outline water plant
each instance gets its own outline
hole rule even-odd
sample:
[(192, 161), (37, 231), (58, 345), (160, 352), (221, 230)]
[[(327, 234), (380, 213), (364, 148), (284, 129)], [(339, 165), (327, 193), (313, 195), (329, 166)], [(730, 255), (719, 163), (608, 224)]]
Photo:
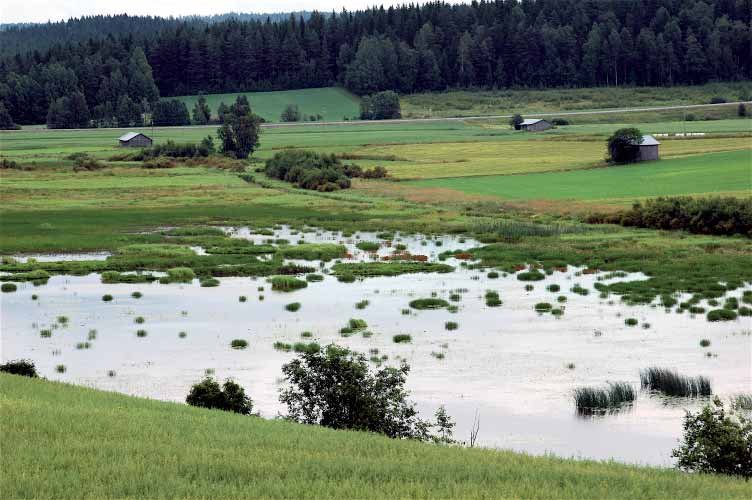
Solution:
[(50, 338), (52, 335), (52, 331), (49, 329), (44, 329), (40, 330), (40, 337), (45, 338)]
[(200, 281), (200, 286), (203, 287), (216, 287), (220, 285), (220, 281), (218, 279), (210, 277), (206, 277), (208, 278), (202, 278)]
[(393, 336), (393, 342), (396, 343), (410, 343), (412, 339), (410, 335), (406, 334), (398, 334)]
[(2, 283), (2, 285), (0, 285), (0, 290), (5, 293), (9, 293), (17, 291), (17, 285), (14, 283)]
[(567, 297), (563, 295), (561, 295), (557, 297), (557, 302), (562, 303), (568, 302), (567, 301)]
[(137, 324), (142, 324), (145, 322), (145, 318), (141, 316), (137, 316), (139, 317), (134, 318), (134, 322)]
[(313, 337), (313, 336), (312, 332), (308, 331), (303, 331), (305, 332), (301, 332), (300, 337), (303, 338), (309, 338)]
[(551, 304), (546, 302), (543, 302), (535, 304), (534, 308), (536, 312), (543, 313), (550, 312), (552, 308)]
[(166, 284), (173, 283), (191, 283), (196, 276), (194, 271), (190, 268), (186, 267), (177, 267), (173, 268), (169, 268), (166, 272), (168, 274), (160, 279), (160, 283)]
[(491, 307), (497, 307), (502, 305), (502, 302), (497, 291), (489, 290), (485, 294), (485, 298), (486, 306)]
[(446, 300), (435, 298), (423, 298), (421, 299), (417, 299), (410, 301), (409, 306), (414, 309), (421, 310), (431, 310), (444, 308), (450, 305)]
[(132, 298), (138, 299), (142, 298), (143, 294), (142, 293), (138, 291), (134, 291), (131, 295)]
[(366, 321), (361, 319), (351, 318), (348, 322), (348, 327), (354, 330), (361, 330), (367, 328), (368, 325), (367, 325)]
[(69, 318), (67, 316), (61, 315), (56, 318), (57, 322), (66, 327), (69, 322)]
[(275, 276), (269, 279), (272, 286), (272, 290), (285, 292), (289, 292), (303, 288), (308, 286), (307, 282), (296, 278), (292, 276), (286, 276)]
[(491, 279), (495, 279), (499, 278), (499, 273), (496, 271), (492, 271), (487, 274), (487, 278)]
[(355, 246), (359, 249), (363, 251), (370, 252), (377, 252), (380, 246), (379, 242), (365, 241), (359, 241)]
[(441, 360), (445, 358), (445, 353), (432, 351), (431, 354), (434, 358)]
[(244, 349), (248, 346), (248, 342), (244, 339), (233, 339), (230, 344), (231, 348), (236, 349)]
[(136, 331), (136, 336), (142, 338), (147, 336), (147, 331), (142, 329), (140, 329)]
[(517, 275), (517, 279), (521, 281), (539, 281), (545, 279), (545, 275), (536, 269), (532, 269), (528, 271), (519, 272)]
[(737, 312), (731, 309), (714, 309), (707, 313), (706, 317), (708, 322), (730, 321), (735, 320), (738, 316)]
[(461, 301), (462, 297), (462, 295), (458, 293), (452, 293), (451, 295), (450, 293), (449, 299), (450, 301), (457, 302)]
[(116, 374), (115, 370), (108, 370), (107, 375), (111, 378), (116, 376)]
[(96, 339), (98, 333), (96, 329), (90, 329), (87, 335), (87, 340), (91, 341)]
[(579, 387), (574, 390), (573, 396), (577, 410), (582, 413), (595, 413), (618, 408), (624, 404), (633, 402), (636, 398), (636, 392), (629, 382), (611, 382), (605, 387)]
[(560, 285), (556, 284), (551, 284), (546, 287), (546, 289), (550, 292), (555, 293), (560, 291)]
[(80, 342), (75, 345), (76, 349), (80, 350), (85, 349), (89, 349), (91, 346), (92, 345), (88, 342)]
[(109, 294), (106, 294), (102, 296), (102, 301), (107, 302), (111, 301), (113, 300), (113, 296)]
[(292, 349), (292, 345), (288, 343), (280, 342), (282, 341), (278, 341), (273, 344), (273, 348), (276, 350), (286, 352), (290, 352)]
[(364, 300), (360, 301), (355, 304), (355, 308), (361, 310), (366, 308), (370, 303), (368, 300)]
[(67, 367), (66, 366), (62, 364), (58, 364), (55, 368), (56, 372), (60, 373), (64, 373), (67, 371)]
[(324, 280), (324, 276), (320, 274), (307, 274), (306, 277), (306, 281), (311, 282), (320, 282)]
[(526, 284), (524, 288), (526, 292), (527, 290), (528, 292), (534, 290), (534, 285), (530, 284)]
[(738, 394), (732, 398), (732, 407), (739, 410), (752, 411), (752, 394)]
[(710, 380), (706, 377), (702, 376), (692, 377), (679, 374), (676, 370), (656, 367), (650, 367), (640, 371), (641, 386), (645, 389), (656, 391), (669, 396), (684, 397), (710, 396), (712, 393)]
[(634, 326), (638, 325), (639, 321), (635, 318), (628, 318), (623, 322), (628, 326)]
[(301, 342), (295, 342), (292, 347), (293, 351), (297, 353), (316, 353), (320, 351), (322, 347), (318, 343), (314, 342), (307, 343)]
[(187, 332), (183, 331), (182, 331), (178, 333), (179, 338), (186, 338), (187, 336)]
[(572, 292), (580, 295), (585, 296), (589, 294), (589, 290), (585, 288), (578, 284), (575, 284), (571, 289)]
[(575, 369), (576, 365), (574, 364), (576, 363), (570, 362), (565, 365), (565, 367), (570, 370), (571, 370)]
[(458, 323), (453, 321), (449, 321), (445, 322), (445, 329), (449, 331), (452, 331), (458, 329)]
[(564, 308), (562, 307), (560, 308), (555, 308), (551, 309), (551, 314), (556, 317), (559, 317), (563, 315), (564, 313)]
[(301, 307), (301, 303), (297, 302), (293, 302), (285, 305), (285, 309), (290, 312), (294, 312), (298, 311)]
[(711, 341), (708, 339), (701, 339), (699, 343), (699, 344), (701, 347), (706, 348), (710, 346), (711, 345)]
[(38, 295), (36, 294), (32, 294), (31, 296), (31, 300), (36, 300), (38, 299)]

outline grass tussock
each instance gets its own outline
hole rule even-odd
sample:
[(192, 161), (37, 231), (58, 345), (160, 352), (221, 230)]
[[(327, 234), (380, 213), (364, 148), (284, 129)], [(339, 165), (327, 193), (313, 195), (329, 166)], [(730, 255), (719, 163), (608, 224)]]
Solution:
[[(581, 412), (593, 412), (604, 411), (618, 408), (625, 404), (633, 402), (636, 398), (636, 392), (630, 383), (624, 382), (613, 382), (604, 387), (580, 387), (575, 389), (573, 395), (577, 410)], [(574, 369), (574, 364), (572, 364), (570, 369)]]
[(656, 367), (650, 367), (640, 371), (641, 386), (646, 389), (662, 393), (668, 396), (681, 397), (691, 397), (708, 396), (712, 395), (711, 383), (707, 377), (701, 376), (692, 377), (679, 374), (676, 370)]
[(275, 276), (269, 279), (272, 286), (272, 290), (285, 292), (289, 292), (307, 287), (308, 283), (292, 276)]
[(419, 310), (431, 310), (445, 308), (451, 304), (445, 300), (437, 298), (423, 298), (421, 299), (417, 299), (410, 301), (409, 306), (414, 309)]

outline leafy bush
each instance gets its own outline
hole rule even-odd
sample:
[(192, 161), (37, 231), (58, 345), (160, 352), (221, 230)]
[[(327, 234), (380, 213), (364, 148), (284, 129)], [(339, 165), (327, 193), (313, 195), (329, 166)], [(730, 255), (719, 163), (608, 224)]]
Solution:
[(194, 406), (212, 409), (218, 409), (237, 413), (245, 415), (250, 415), (252, 411), (253, 403), (251, 399), (247, 397), (243, 388), (230, 379), (226, 380), (222, 387), (212, 377), (207, 377), (199, 383), (193, 385), (186, 399), (187, 404)]
[(360, 118), (363, 120), (372, 120), (397, 119), (401, 118), (401, 107), (399, 97), (396, 92), (388, 90), (376, 93), (369, 96), (365, 96), (361, 99), (360, 112)]
[(215, 152), (215, 146), (211, 134), (198, 143), (179, 143), (169, 140), (162, 144), (155, 144), (135, 154), (132, 159), (137, 161), (144, 160), (144, 161), (159, 157), (182, 158), (198, 158), (207, 157)]
[(352, 164), (343, 164), (335, 154), (326, 155), (304, 150), (288, 150), (277, 153), (270, 159), (266, 161), (264, 172), (270, 177), (290, 182), (301, 188), (326, 192), (349, 188), (351, 184), (351, 178), (361, 177), (368, 178), (386, 177), (386, 170), (382, 167), (376, 167), (370, 170), (363, 171), (359, 166)]
[(414, 405), (407, 400), (408, 394), (404, 388), (410, 367), (404, 363), (398, 368), (387, 366), (371, 373), (366, 359), (363, 355), (335, 345), (330, 345), (318, 352), (306, 352), (282, 367), (287, 387), (280, 393), (280, 401), (287, 406), (289, 419), (302, 423), (320, 425), (336, 429), (348, 429), (375, 432), (394, 438), (430, 439), (429, 423), (419, 418)]
[(715, 398), (713, 406), (707, 405), (698, 413), (687, 412), (683, 425), (684, 431), (683, 440), (679, 448), (673, 450), (672, 456), (678, 459), (677, 466), (681, 469), (692, 472), (727, 474), (748, 478), (752, 477), (752, 422), (743, 416), (725, 412), (721, 399)]
[(688, 197), (660, 197), (655, 199), (634, 203), (630, 210), (608, 215), (602, 214), (588, 216), (587, 223), (608, 223), (629, 226), (668, 230), (683, 230), (698, 234), (721, 235), (743, 235), (752, 238), (752, 198), (721, 197), (696, 198)]
[(301, 121), (301, 114), (298, 106), (294, 104), (288, 104), (285, 108), (281, 114), (280, 119), (283, 122), (296, 122)]
[(17, 375), (31, 377), (33, 378), (38, 376), (34, 363), (30, 360), (19, 359), (21, 360), (12, 360), (0, 365), (0, 372)]

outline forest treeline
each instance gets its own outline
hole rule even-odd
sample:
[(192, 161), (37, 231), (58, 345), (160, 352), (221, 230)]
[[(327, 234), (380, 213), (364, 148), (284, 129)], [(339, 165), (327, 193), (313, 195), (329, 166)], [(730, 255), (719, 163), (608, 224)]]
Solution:
[[(404, 93), (452, 88), (547, 87), (698, 84), (713, 80), (752, 79), (752, 38), (750, 34), (750, 0), (499, 0), (450, 5), (442, 2), (327, 14), (313, 13), (306, 17), (293, 15), (283, 20), (229, 20), (212, 23), (198, 19), (172, 20), (154, 26), (154, 18), (130, 18), (131, 30), (120, 29), (104, 37), (58, 43), (44, 49), (0, 57), (0, 97), (14, 121), (23, 124), (44, 122), (57, 99), (84, 100), (93, 121), (116, 114), (118, 106), (126, 108), (138, 105), (144, 112), (160, 96), (289, 89), (341, 85), (362, 96), (386, 89)], [(101, 18), (88, 18), (85, 23), (96, 25)]]

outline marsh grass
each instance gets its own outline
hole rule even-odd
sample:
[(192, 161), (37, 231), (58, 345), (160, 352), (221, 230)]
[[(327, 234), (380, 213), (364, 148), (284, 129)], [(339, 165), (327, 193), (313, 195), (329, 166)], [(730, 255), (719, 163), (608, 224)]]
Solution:
[(446, 322), (445, 323), (445, 328), (448, 332), (449, 331), (457, 330), (459, 326), (457, 322), (452, 321), (448, 321)]
[(477, 223), (473, 226), (473, 232), (487, 236), (491, 236), (498, 241), (512, 242), (516, 242), (526, 238), (536, 237), (537, 238), (557, 238), (563, 234), (579, 234), (591, 230), (585, 226), (579, 225), (545, 224), (511, 220), (495, 220), (493, 221), (485, 221)]
[(583, 287), (579, 284), (575, 284), (571, 289), (571, 292), (584, 296), (586, 296), (589, 294), (589, 290)]
[(639, 322), (638, 321), (636, 318), (626, 318), (624, 322), (626, 326), (637, 326)]
[(285, 305), (285, 309), (290, 312), (294, 312), (298, 311), (301, 307), (301, 303), (297, 302), (293, 302)]
[(234, 349), (239, 350), (247, 348), (248, 344), (248, 342), (244, 339), (233, 339), (230, 344), (231, 348)]
[(141, 316), (137, 316), (139, 317), (134, 318), (134, 323), (138, 324), (142, 324), (145, 323), (145, 318)]
[(200, 280), (200, 286), (203, 287), (217, 287), (220, 285), (220, 281), (216, 278), (208, 277), (209, 278), (204, 278)]
[(706, 348), (710, 346), (711, 345), (711, 341), (708, 339), (701, 339), (699, 343), (699, 344), (701, 347)]
[(708, 312), (706, 316), (707, 321), (711, 322), (732, 321), (736, 319), (738, 315), (737, 312), (731, 309), (715, 309)]
[(368, 300), (364, 300), (360, 301), (355, 304), (355, 308), (361, 310), (366, 308), (370, 303)]
[(67, 367), (66, 366), (62, 364), (57, 364), (59, 365), (56, 365), (55, 369), (57, 373), (64, 373), (67, 371)]
[(495, 271), (492, 271), (487, 274), (487, 278), (491, 279), (495, 279), (499, 278), (499, 273)]
[(563, 295), (561, 295), (557, 297), (557, 302), (562, 303), (568, 302), (567, 301), (567, 297)]
[(11, 293), (17, 291), (17, 285), (14, 283), (2, 283), (2, 285), (0, 285), (0, 290), (5, 293)]
[(546, 302), (543, 302), (535, 304), (534, 309), (536, 312), (541, 313), (546, 313), (551, 311), (552, 309), (552, 305)]
[(410, 335), (406, 334), (398, 334), (393, 336), (393, 342), (396, 343), (410, 343), (412, 339)]
[(59, 323), (60, 325), (67, 326), (69, 323), (69, 319), (67, 316), (61, 315), (56, 318), (58, 324)]
[(488, 290), (485, 294), (485, 302), (487, 307), (498, 307), (502, 305), (502, 300), (501, 300), (498, 292), (492, 290)]
[[(631, 403), (636, 399), (636, 392), (632, 386), (626, 382), (611, 382), (605, 387), (580, 387), (575, 389), (573, 395), (575, 401), (575, 405), (578, 411), (585, 414), (603, 412), (619, 408), (626, 404)], [(571, 369), (575, 368), (573, 363)]]
[(186, 267), (178, 267), (174, 268), (170, 268), (166, 270), (167, 276), (160, 278), (159, 282), (165, 284), (176, 283), (191, 283), (196, 276), (194, 271), (190, 268)]
[(312, 332), (308, 331), (303, 331), (305, 332), (301, 332), (300, 337), (303, 338), (312, 338), (313, 336)]
[(91, 347), (91, 343), (89, 342), (80, 342), (75, 345), (76, 349), (81, 350), (86, 349), (90, 349)]
[(431, 354), (431, 356), (437, 359), (441, 360), (445, 359), (445, 353), (432, 351)]
[(531, 270), (519, 272), (516, 276), (519, 281), (540, 281), (545, 279), (545, 275), (536, 269), (531, 269)]
[(181, 331), (180, 333), (179, 331), (178, 337), (182, 339), (187, 337), (187, 332), (183, 331)]
[(269, 279), (272, 286), (272, 290), (284, 292), (291, 292), (308, 286), (307, 282), (296, 278), (292, 276), (286, 276), (275, 276)]
[(320, 274), (307, 274), (306, 277), (306, 281), (311, 282), (320, 282), (324, 280), (324, 276)]
[(96, 339), (98, 333), (96, 329), (90, 329), (87, 335), (87, 340), (91, 341)]
[(102, 296), (102, 301), (107, 302), (109, 302), (113, 300), (113, 296), (109, 294), (106, 294)]
[(433, 310), (438, 309), (445, 308), (450, 305), (446, 300), (440, 299), (431, 297), (433, 298), (427, 298), (417, 299), (410, 301), (409, 305), (412, 309), (421, 310)]
[(359, 249), (366, 252), (376, 252), (380, 248), (380, 244), (378, 242), (366, 241), (359, 241), (355, 246)]
[(242, 303), (247, 302), (247, 297), (243, 295), (242, 295), (237, 299)]
[(32, 294), (31, 296), (31, 300), (35, 301), (38, 300), (38, 295), (36, 294)]
[(732, 397), (732, 406), (734, 409), (748, 411), (752, 411), (752, 394), (740, 394)]
[(140, 329), (136, 331), (136, 336), (140, 338), (146, 337), (148, 335), (147, 331), (143, 329)]
[(295, 342), (292, 347), (293, 351), (297, 353), (316, 353), (321, 351), (321, 347), (318, 343), (314, 342), (307, 343), (301, 342)]
[(139, 299), (142, 298), (143, 294), (142, 293), (138, 291), (134, 291), (131, 295), (131, 297), (135, 299)]
[(282, 341), (278, 341), (273, 344), (273, 348), (276, 350), (286, 352), (290, 352), (292, 349), (292, 345), (288, 343), (280, 342)]
[(40, 337), (45, 338), (50, 338), (52, 335), (52, 331), (49, 329), (44, 329), (40, 330)]
[(662, 393), (668, 396), (681, 397), (689, 397), (710, 396), (712, 392), (710, 380), (706, 377), (702, 376), (691, 377), (682, 375), (675, 370), (656, 367), (650, 367), (640, 371), (641, 386), (646, 389)]
[(551, 284), (546, 287), (547, 291), (554, 293), (559, 292), (560, 290), (560, 285), (556, 284)]

